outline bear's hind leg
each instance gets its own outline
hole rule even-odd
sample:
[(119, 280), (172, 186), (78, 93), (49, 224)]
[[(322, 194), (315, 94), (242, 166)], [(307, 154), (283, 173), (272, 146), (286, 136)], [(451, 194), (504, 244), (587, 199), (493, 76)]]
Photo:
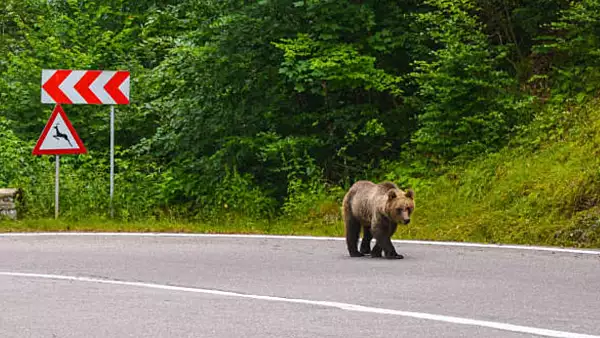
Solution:
[(346, 238), (347, 248), (349, 253), (351, 257), (360, 257), (365, 256), (358, 251), (358, 242), (360, 235), (360, 229), (361, 227), (359, 222), (353, 217), (347, 216), (345, 220), (346, 226)]
[(365, 226), (364, 228), (363, 226), (363, 236), (360, 247), (360, 248), (359, 252), (366, 255), (371, 253), (371, 251), (370, 244), (373, 238), (372, 234), (370, 230), (370, 227)]

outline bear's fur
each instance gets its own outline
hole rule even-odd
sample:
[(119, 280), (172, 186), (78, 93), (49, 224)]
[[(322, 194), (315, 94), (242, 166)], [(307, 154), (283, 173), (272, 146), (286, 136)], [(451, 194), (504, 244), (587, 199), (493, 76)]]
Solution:
[[(414, 197), (415, 193), (411, 188), (404, 192), (397, 185), (391, 182), (382, 182), (378, 184), (364, 180), (355, 182), (350, 188), (343, 199), (342, 211), (345, 227), (347, 248), (351, 257), (360, 257), (370, 253), (372, 257), (382, 257), (382, 249), (386, 258), (395, 258), (400, 259), (404, 257), (397, 253), (391, 241), (391, 237), (395, 233), (398, 223), (408, 224), (412, 213), (415, 207)], [(359, 251), (357, 246), (361, 228), (363, 229), (363, 237)], [(374, 237), (376, 241), (375, 245), (371, 251), (370, 242)]]

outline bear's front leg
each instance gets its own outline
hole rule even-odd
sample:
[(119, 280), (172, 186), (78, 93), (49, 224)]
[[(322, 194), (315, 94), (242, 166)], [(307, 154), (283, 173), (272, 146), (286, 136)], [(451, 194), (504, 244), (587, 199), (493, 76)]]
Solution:
[(373, 247), (371, 251), (371, 257), (374, 258), (381, 258), (382, 256), (382, 249), (380, 245), (376, 243)]
[(395, 249), (391, 240), (391, 238), (394, 234), (396, 231), (397, 227), (397, 223), (393, 222), (390, 222), (390, 233), (388, 237), (389, 241), (389, 246), (390, 246), (392, 250), (390, 251), (385, 251), (385, 254), (386, 258), (393, 259), (403, 259), (404, 257), (400, 254), (397, 253)]
[(373, 236), (376, 240), (376, 244), (371, 253), (371, 257), (382, 257), (381, 252), (382, 250), (385, 254), (385, 258), (389, 258), (401, 259), (404, 257), (396, 252), (394, 247), (391, 241), (390, 235), (391, 229), (391, 224), (384, 219), (378, 218), (374, 218), (372, 223), (371, 230)]
[(385, 258), (392, 259), (402, 259), (404, 258), (403, 255), (399, 254), (394, 250), (390, 252), (385, 251)]
[(385, 258), (390, 259), (403, 259), (404, 257), (396, 252), (392, 242), (391, 243), (391, 238), (387, 237), (382, 240), (382, 242), (387, 243), (383, 247), (384, 255), (385, 253)]
[(371, 257), (376, 258), (382, 257), (382, 251), (386, 253), (386, 257), (389, 256), (388, 252), (393, 252), (395, 251), (389, 239), (385, 230), (386, 229), (376, 228), (371, 230), (376, 241), (375, 245), (372, 250)]

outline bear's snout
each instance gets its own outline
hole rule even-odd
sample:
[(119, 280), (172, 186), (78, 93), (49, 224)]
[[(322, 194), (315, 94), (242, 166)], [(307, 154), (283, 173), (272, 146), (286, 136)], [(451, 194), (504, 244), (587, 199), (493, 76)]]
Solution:
[(404, 219), (404, 223), (405, 225), (410, 223), (410, 219), (406, 219), (405, 221)]

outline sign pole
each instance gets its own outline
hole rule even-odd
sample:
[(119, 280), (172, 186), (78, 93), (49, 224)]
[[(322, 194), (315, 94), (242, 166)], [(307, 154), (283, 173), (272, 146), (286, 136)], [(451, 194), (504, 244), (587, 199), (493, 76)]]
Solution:
[(111, 105), (110, 120), (110, 214), (112, 219), (114, 216), (113, 195), (114, 197), (114, 126), (115, 112), (114, 105)]
[(55, 168), (55, 219), (58, 219), (59, 211), (59, 179), (60, 159), (60, 155), (56, 155)]

